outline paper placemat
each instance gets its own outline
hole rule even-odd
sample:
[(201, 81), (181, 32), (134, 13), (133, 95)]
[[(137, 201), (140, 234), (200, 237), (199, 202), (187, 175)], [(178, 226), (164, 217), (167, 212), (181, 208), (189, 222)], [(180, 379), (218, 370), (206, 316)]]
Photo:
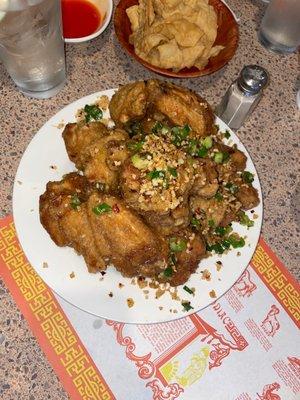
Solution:
[(192, 400), (196, 399), (223, 400), (300, 400), (300, 286), (261, 238), (251, 263), (236, 284), (220, 299), (208, 308), (183, 319), (161, 324), (143, 325), (124, 324), (102, 319), (81, 311), (53, 293), (35, 272), (26, 259), (17, 239), (11, 215), (0, 221), (0, 274), (30, 326), (46, 356), (72, 399), (163, 400)]

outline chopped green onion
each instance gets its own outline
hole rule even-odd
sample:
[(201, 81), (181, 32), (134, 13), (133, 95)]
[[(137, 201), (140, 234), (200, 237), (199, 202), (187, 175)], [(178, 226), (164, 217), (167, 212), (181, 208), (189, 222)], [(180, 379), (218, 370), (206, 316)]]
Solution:
[(163, 124), (159, 121), (156, 121), (152, 128), (152, 132), (155, 134), (156, 134), (163, 128)]
[(165, 277), (170, 277), (172, 276), (174, 271), (173, 270), (171, 266), (168, 266), (163, 272)]
[(246, 214), (245, 212), (241, 211), (239, 213), (239, 221), (241, 225), (246, 225), (244, 226), (250, 227), (254, 226), (254, 221), (249, 218)]
[(210, 245), (208, 243), (206, 247), (208, 251), (214, 251), (218, 254), (222, 254), (224, 251), (224, 249), (220, 243), (215, 243), (217, 244), (214, 244)]
[(168, 166), (168, 170), (171, 175), (176, 178), (178, 175), (177, 170), (175, 168), (169, 167)]
[(84, 108), (85, 116), (85, 120), (87, 123), (93, 120), (98, 120), (102, 118), (103, 117), (103, 113), (101, 109), (96, 105), (90, 105), (86, 104)]
[(72, 195), (70, 205), (74, 210), (77, 210), (81, 203), (81, 202), (77, 194), (73, 194), (75, 195)]
[(223, 154), (222, 152), (218, 152), (214, 154), (214, 161), (219, 164), (221, 164), (223, 161)]
[(140, 121), (133, 121), (135, 122), (130, 122), (128, 127), (128, 123), (126, 129), (128, 132), (131, 139), (134, 135), (143, 134), (143, 131), (142, 126)]
[(226, 184), (225, 187), (226, 188), (230, 191), (230, 193), (234, 194), (238, 192), (239, 189), (237, 185), (234, 184), (229, 182), (229, 183)]
[(224, 134), (224, 137), (227, 139), (229, 139), (231, 135), (229, 131), (227, 129)]
[(207, 155), (208, 151), (209, 150), (205, 147), (203, 146), (197, 151), (196, 155), (201, 158), (203, 158)]
[(147, 168), (148, 164), (149, 164), (149, 160), (145, 159), (147, 158), (143, 158), (138, 154), (134, 154), (131, 158), (132, 163), (134, 166), (135, 167), (140, 170), (143, 169)]
[(183, 140), (184, 141), (186, 139), (189, 134), (190, 130), (190, 127), (187, 125), (182, 126), (184, 127), (176, 126), (171, 129), (171, 131), (173, 138), (172, 143), (177, 146), (181, 146)]
[(231, 155), (227, 152), (223, 152), (223, 163), (227, 162), (229, 160), (230, 156)]
[(190, 301), (182, 301), (182, 303), (181, 303), (184, 308), (185, 311), (188, 311), (195, 308), (191, 306)]
[(142, 148), (144, 144), (144, 141), (139, 141), (141, 142), (132, 142), (127, 144), (127, 148), (132, 151), (137, 152), (139, 152)]
[(177, 259), (174, 253), (171, 253), (169, 259), (169, 265), (171, 266), (175, 266), (177, 261)]
[(187, 150), (188, 154), (193, 155), (191, 156), (195, 156), (197, 152), (199, 144), (199, 141), (195, 139), (190, 139), (188, 142), (188, 146)]
[(220, 236), (224, 236), (231, 232), (232, 232), (232, 228), (231, 226), (223, 227), (219, 226), (215, 228), (215, 233)]
[(185, 239), (175, 238), (170, 238), (169, 244), (171, 252), (181, 252), (185, 250), (186, 250), (187, 246), (187, 242)]
[(184, 284), (183, 289), (190, 294), (194, 294), (193, 290), (192, 290), (188, 287), (185, 285)]
[(191, 225), (196, 228), (198, 228), (200, 225), (200, 223), (198, 219), (194, 217), (191, 219)]
[(161, 170), (152, 170), (154, 171), (150, 171), (147, 175), (148, 178), (152, 180), (155, 179), (164, 179), (165, 177), (165, 173), (166, 175), (165, 171)]
[(235, 234), (233, 234), (228, 237), (228, 241), (229, 241), (233, 248), (237, 248), (244, 247), (245, 245), (245, 240), (237, 235)]
[(102, 203), (98, 205), (94, 207), (93, 207), (92, 211), (97, 215), (99, 215), (110, 212), (112, 211), (112, 207), (106, 203)]
[(207, 137), (202, 141), (202, 145), (207, 149), (210, 149), (212, 147), (213, 143), (213, 141), (211, 137), (209, 136)]
[(215, 221), (213, 219), (209, 219), (211, 220), (208, 220), (208, 224), (210, 227), (214, 227), (215, 225)]
[(251, 184), (254, 180), (254, 176), (251, 172), (247, 171), (244, 171), (242, 174), (242, 179), (243, 179), (245, 183)]
[(217, 192), (214, 197), (216, 197), (214, 198), (218, 201), (222, 201), (223, 199), (223, 195), (219, 192)]
[(231, 244), (229, 240), (226, 239), (221, 242), (221, 246), (225, 249), (229, 249)]

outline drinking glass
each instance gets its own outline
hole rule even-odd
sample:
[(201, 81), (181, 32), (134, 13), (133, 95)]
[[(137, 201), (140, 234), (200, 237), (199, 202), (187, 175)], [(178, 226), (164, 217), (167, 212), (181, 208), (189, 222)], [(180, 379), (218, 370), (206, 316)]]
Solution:
[(0, 58), (14, 82), (24, 94), (38, 98), (47, 98), (53, 96), (63, 87), (66, 77), (65, 63), (64, 42), (62, 35), (61, 18), (61, 7), (60, 0), (0, 0)]
[(300, 43), (300, 0), (271, 0), (267, 8), (261, 24), (260, 30), (258, 34), (259, 39), (262, 45), (268, 49), (279, 53), (286, 54), (296, 51)]

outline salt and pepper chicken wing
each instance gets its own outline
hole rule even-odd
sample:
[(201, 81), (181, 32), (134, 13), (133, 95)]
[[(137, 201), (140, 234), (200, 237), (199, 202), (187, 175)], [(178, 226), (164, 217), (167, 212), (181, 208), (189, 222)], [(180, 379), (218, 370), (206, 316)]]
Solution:
[(188, 124), (196, 137), (208, 136), (212, 133), (214, 118), (212, 110), (208, 102), (192, 91), (173, 84), (156, 80), (150, 80), (143, 82), (137, 82), (126, 85), (120, 88), (113, 96), (109, 106), (111, 117), (117, 126), (130, 128), (133, 123), (147, 117), (160, 115), (158, 119), (166, 118), (174, 125), (183, 125)]
[(129, 155), (126, 145), (128, 139), (128, 135), (124, 130), (120, 129), (109, 130), (100, 122), (92, 122), (88, 123), (82, 122), (77, 123), (67, 124), (63, 132), (63, 137), (70, 160), (74, 162), (77, 168), (83, 171), (85, 176), (91, 181), (96, 182), (103, 185), (107, 185), (108, 190), (116, 191), (118, 186), (118, 179), (120, 167)]
[(48, 182), (45, 193), (40, 198), (40, 219), (42, 224), (49, 234), (54, 242), (59, 246), (69, 246), (74, 248), (78, 254), (82, 254), (85, 259), (89, 272), (95, 272), (106, 268), (95, 242), (87, 217), (85, 202), (93, 190), (92, 186), (85, 177), (71, 172), (58, 182)]
[(231, 223), (237, 221), (249, 227), (255, 223), (243, 213), (259, 204), (258, 192), (252, 185), (253, 175), (245, 170), (247, 158), (236, 146), (228, 146), (223, 143), (223, 136), (213, 124), (213, 114), (207, 102), (190, 90), (157, 79), (125, 85), (114, 94), (109, 105), (110, 114), (117, 128), (109, 129), (98, 121), (66, 124), (63, 135), (69, 158), (84, 175), (73, 173), (67, 175), (59, 182), (48, 182), (45, 193), (40, 197), (40, 221), (58, 246), (71, 246), (84, 257), (90, 273), (105, 269), (110, 262), (125, 276), (145, 276), (175, 286), (183, 284), (196, 269), (200, 261), (212, 251), (219, 253), (244, 245), (244, 239), (233, 233)]

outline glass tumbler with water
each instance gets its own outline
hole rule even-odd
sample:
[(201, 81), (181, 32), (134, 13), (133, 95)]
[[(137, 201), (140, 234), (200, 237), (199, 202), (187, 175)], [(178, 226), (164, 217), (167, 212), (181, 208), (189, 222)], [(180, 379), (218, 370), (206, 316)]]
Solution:
[(267, 8), (261, 24), (260, 30), (258, 34), (260, 42), (268, 49), (279, 53), (286, 54), (296, 51), (300, 44), (300, 0), (271, 0)]
[(65, 64), (64, 41), (62, 36), (61, 19), (61, 9), (60, 0), (0, 0), (0, 58), (14, 82), (24, 94), (38, 98), (47, 98), (56, 94), (63, 87), (66, 77)]

